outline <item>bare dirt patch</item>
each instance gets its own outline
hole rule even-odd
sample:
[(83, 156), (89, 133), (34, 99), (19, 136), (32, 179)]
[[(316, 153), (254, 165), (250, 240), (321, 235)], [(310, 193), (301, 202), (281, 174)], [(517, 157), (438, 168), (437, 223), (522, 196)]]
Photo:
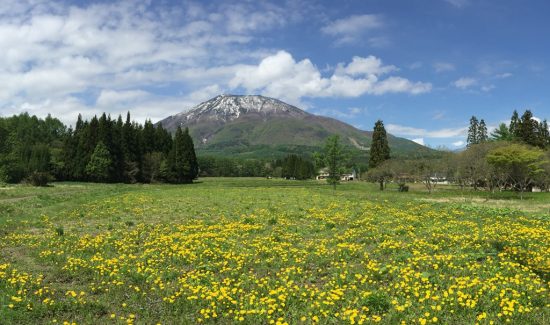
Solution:
[(0, 203), (9, 203), (16, 202), (29, 199), (36, 197), (37, 196), (33, 195), (31, 196), (27, 196), (19, 197), (4, 199), (0, 199)]

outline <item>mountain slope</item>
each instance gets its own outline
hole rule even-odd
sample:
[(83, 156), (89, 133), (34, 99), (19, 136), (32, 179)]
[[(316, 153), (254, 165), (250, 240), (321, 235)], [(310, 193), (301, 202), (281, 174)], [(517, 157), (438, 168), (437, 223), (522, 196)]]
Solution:
[[(180, 113), (158, 122), (173, 133), (178, 126), (188, 127), (199, 152), (221, 155), (237, 155), (247, 157), (281, 156), (286, 153), (309, 153), (317, 150), (322, 147), (326, 138), (332, 134), (338, 134), (345, 145), (349, 146), (356, 155), (367, 152), (371, 142), (372, 132), (363, 131), (343, 122), (330, 118), (311, 114), (276, 99), (260, 96), (249, 96), (221, 95), (198, 105), (189, 111)], [(389, 143), (393, 156), (412, 155), (431, 155), (434, 151), (412, 141), (388, 135)]]

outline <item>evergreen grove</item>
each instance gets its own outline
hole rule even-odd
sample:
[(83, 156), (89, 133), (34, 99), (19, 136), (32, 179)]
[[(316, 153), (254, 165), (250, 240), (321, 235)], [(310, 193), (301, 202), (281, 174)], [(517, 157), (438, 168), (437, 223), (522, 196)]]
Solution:
[(0, 181), (19, 182), (37, 173), (48, 174), (58, 180), (139, 183), (153, 182), (189, 183), (198, 176), (198, 165), (193, 143), (188, 130), (178, 129), (174, 138), (168, 131), (159, 126), (154, 126), (149, 119), (142, 125), (131, 121), (129, 112), (124, 122), (120, 116), (115, 120), (105, 114), (85, 121), (79, 116), (74, 129), (65, 127), (59, 120), (49, 116), (44, 119), (24, 114), (7, 118), (0, 118)]

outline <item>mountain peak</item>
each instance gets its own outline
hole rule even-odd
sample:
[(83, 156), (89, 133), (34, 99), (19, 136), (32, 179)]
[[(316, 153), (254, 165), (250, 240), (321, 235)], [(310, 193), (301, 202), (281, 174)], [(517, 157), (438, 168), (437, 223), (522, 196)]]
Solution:
[[(179, 127), (188, 127), (198, 149), (213, 153), (227, 153), (249, 155), (261, 155), (267, 152), (283, 151), (304, 154), (308, 149), (310, 153), (321, 149), (327, 137), (332, 134), (338, 134), (344, 143), (360, 152), (365, 152), (370, 145), (371, 139), (371, 132), (361, 131), (346, 123), (327, 117), (314, 115), (274, 98), (257, 95), (240, 95), (222, 94), (202, 103), (187, 111), (169, 117), (159, 122), (166, 129), (173, 132)], [(397, 146), (402, 147), (401, 151), (411, 151), (422, 150), (423, 147), (409, 140), (389, 137), (390, 144), (393, 148)]]
[(192, 123), (196, 121), (205, 119), (222, 121), (226, 122), (231, 121), (245, 114), (276, 115), (280, 114), (303, 115), (308, 114), (293, 106), (276, 99), (259, 95), (243, 95), (221, 94), (192, 108), (191, 110), (177, 114), (177, 117), (187, 124)]

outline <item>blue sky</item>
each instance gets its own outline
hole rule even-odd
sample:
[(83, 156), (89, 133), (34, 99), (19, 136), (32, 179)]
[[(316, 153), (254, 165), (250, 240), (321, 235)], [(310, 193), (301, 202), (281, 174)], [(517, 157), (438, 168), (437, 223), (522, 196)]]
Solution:
[(114, 115), (130, 110), (136, 120), (158, 120), (182, 111), (221, 93), (265, 95), (281, 99), (313, 113), (334, 117), (369, 131), (377, 119), (383, 120), (389, 132), (435, 147), (442, 145), (452, 149), (463, 146), (469, 117), (473, 115), (484, 118), (490, 127), (508, 120), (513, 110), (531, 109), (538, 118), (550, 118), (550, 26), (548, 1), (450, 0), (264, 1), (122, 1), (0, 1), (0, 115), (6, 116), (26, 111), (42, 117), (49, 113), (73, 125), (78, 112), (88, 117), (105, 111)]

